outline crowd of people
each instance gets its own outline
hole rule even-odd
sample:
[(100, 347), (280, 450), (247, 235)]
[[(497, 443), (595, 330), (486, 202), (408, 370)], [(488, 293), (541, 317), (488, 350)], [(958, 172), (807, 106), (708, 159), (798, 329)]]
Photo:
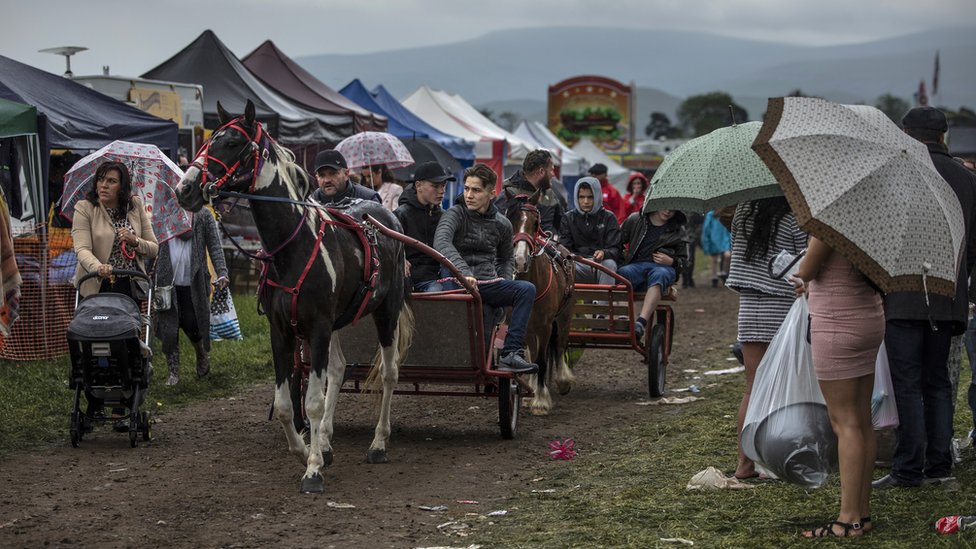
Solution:
[[(315, 188), (308, 199), (327, 206), (350, 200), (373, 200), (393, 211), (403, 233), (435, 249), (454, 265), (469, 286), (476, 286), (486, 305), (512, 309), (498, 369), (529, 374), (538, 368), (524, 357), (524, 338), (536, 291), (531, 283), (514, 278), (513, 224), (502, 214), (513, 197), (537, 194), (541, 228), (569, 252), (602, 265), (606, 271), (576, 263), (576, 281), (614, 285), (613, 271), (645, 294), (632, 330), (640, 340), (653, 324), (656, 307), (681, 275), (683, 287), (693, 287), (695, 247), (712, 257), (712, 287), (724, 286), (738, 293), (737, 337), (746, 371), (737, 425), (740, 433), (758, 367), (798, 295), (809, 301), (812, 362), (839, 445), (841, 500), (837, 518), (804, 534), (811, 537), (856, 537), (872, 529), (870, 498), (872, 489), (909, 488), (946, 481), (952, 474), (951, 440), (955, 397), (950, 369), (953, 338), (964, 340), (976, 378), (976, 318), (969, 319), (976, 288), (968, 279), (976, 261), (976, 236), (971, 235), (976, 197), (976, 175), (948, 155), (944, 142), (947, 121), (941, 111), (923, 106), (912, 110), (901, 120), (906, 133), (927, 146), (935, 167), (956, 193), (966, 217), (966, 247), (954, 299), (915, 292), (882, 293), (849, 260), (821, 240), (803, 233), (785, 197), (756, 200), (704, 215), (644, 208), (650, 179), (641, 173), (630, 174), (625, 197), (608, 181), (606, 165), (595, 164), (573, 185), (572, 207), (549, 185), (555, 176), (553, 157), (543, 149), (529, 153), (516, 173), (502, 183), (503, 193), (496, 197), (496, 174), (485, 164), (475, 164), (458, 177), (433, 160), (416, 167), (414, 180), (401, 185), (384, 165), (363, 168), (356, 183), (344, 156), (335, 150), (321, 151), (314, 160)], [(156, 288), (173, 292), (172, 306), (159, 313), (156, 328), (169, 369), (168, 385), (180, 382), (179, 330), (183, 331), (195, 349), (197, 376), (208, 375), (210, 257), (221, 289), (230, 283), (213, 216), (205, 210), (193, 216), (191, 231), (159, 245), (124, 164), (106, 162), (98, 170), (91, 191), (77, 207), (72, 230), (78, 261), (77, 276), (99, 273), (80, 287), (82, 295), (108, 290), (140, 298), (136, 280), (113, 274), (118, 269), (146, 270), (155, 258)], [(882, 340), (886, 345), (900, 423), (890, 474), (872, 482), (877, 444), (871, 421), (871, 400), (877, 357)], [(414, 292), (438, 292), (461, 287), (431, 255), (408, 247), (403, 271)], [(766, 268), (772, 258), (783, 252), (804, 258), (792, 280), (774, 279)], [(762, 472), (739, 447), (735, 478), (757, 478)], [(463, 189), (455, 206), (443, 209), (446, 185), (457, 180)], [(101, 413), (99, 400), (89, 396), (89, 414)], [(969, 387), (969, 404), (976, 413), (976, 382)]]

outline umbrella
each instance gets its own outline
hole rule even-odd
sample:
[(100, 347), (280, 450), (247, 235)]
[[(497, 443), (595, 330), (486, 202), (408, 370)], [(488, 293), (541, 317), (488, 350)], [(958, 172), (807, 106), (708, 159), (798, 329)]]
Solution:
[(133, 192), (140, 197), (150, 217), (153, 230), (158, 241), (162, 242), (189, 230), (191, 226), (189, 215), (178, 204), (174, 189), (183, 176), (183, 171), (154, 145), (117, 141), (113, 142), (78, 161), (65, 176), (65, 185), (62, 197), (62, 214), (69, 219), (73, 218), (75, 204), (84, 198), (91, 187), (93, 178), (98, 166), (105, 162), (113, 161), (125, 164), (130, 172)]
[(801, 228), (833, 247), (886, 292), (899, 291), (933, 292), (953, 298), (957, 271), (964, 243), (963, 214), (955, 193), (935, 169), (926, 147), (906, 134), (874, 107), (842, 105), (817, 98), (769, 98), (765, 124), (752, 146), (779, 181)]
[(416, 163), (407, 167), (397, 169), (393, 171), (395, 178), (401, 181), (413, 181), (416, 168), (421, 164), (431, 161), (438, 162), (449, 173), (459, 177), (462, 169), (460, 162), (452, 156), (445, 148), (435, 141), (427, 138), (413, 138), (402, 142)]
[(761, 127), (761, 122), (749, 122), (719, 129), (683, 144), (667, 155), (651, 181), (644, 208), (645, 212), (664, 209), (699, 211), (703, 213), (720, 207), (783, 194), (778, 181), (750, 147)]
[(361, 132), (342, 140), (335, 148), (346, 159), (349, 168), (359, 168), (368, 166), (385, 165), (390, 168), (399, 168), (413, 164), (414, 160), (402, 142), (391, 134), (383, 132)]

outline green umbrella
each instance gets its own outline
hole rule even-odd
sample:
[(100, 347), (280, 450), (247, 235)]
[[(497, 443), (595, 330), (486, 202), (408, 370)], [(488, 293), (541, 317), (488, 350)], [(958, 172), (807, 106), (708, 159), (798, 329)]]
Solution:
[(719, 129), (681, 145), (668, 155), (656, 172), (651, 182), (643, 209), (645, 213), (663, 209), (705, 212), (717, 208), (748, 201), (783, 195), (782, 190), (774, 176), (751, 147), (761, 127), (761, 122), (749, 122)]

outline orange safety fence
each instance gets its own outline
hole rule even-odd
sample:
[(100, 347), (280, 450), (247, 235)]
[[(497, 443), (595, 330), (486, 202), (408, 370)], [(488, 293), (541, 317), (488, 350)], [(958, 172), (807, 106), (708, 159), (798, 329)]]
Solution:
[(0, 359), (23, 360), (47, 359), (66, 353), (68, 349), (66, 334), (67, 326), (73, 315), (75, 300), (75, 290), (72, 284), (77, 263), (69, 228), (48, 228), (43, 224), (18, 228), (12, 233), (17, 265), (22, 278), (19, 316), (13, 325), (9, 336), (0, 338)]

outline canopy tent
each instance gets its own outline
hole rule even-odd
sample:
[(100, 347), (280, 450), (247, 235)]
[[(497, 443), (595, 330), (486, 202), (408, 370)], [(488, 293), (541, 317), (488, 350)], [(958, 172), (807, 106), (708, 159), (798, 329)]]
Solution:
[[(155, 145), (172, 156), (176, 155), (178, 144), (178, 127), (176, 123), (152, 115), (118, 101), (73, 81), (0, 56), (0, 98), (36, 107), (38, 115), (37, 129), (41, 160), (41, 180), (46, 182), (48, 162), (51, 148), (95, 150), (115, 140), (125, 140)], [(48, 205), (47, 185), (42, 185), (42, 204)]]
[(353, 133), (368, 131), (387, 132), (387, 118), (378, 111), (372, 112), (341, 95), (316, 78), (279, 50), (271, 40), (267, 40), (256, 49), (242, 59), (243, 64), (264, 83), (282, 95), (294, 102), (314, 110), (337, 116), (348, 117), (353, 127)]
[(43, 219), (45, 210), (44, 193), (46, 187), (42, 173), (42, 156), (38, 126), (38, 115), (35, 107), (11, 101), (0, 99), (0, 185), (12, 216), (24, 221), (32, 220), (37, 221)]
[(563, 179), (570, 178), (576, 178), (585, 174), (584, 159), (578, 154), (559, 140), (545, 125), (536, 121), (523, 121), (512, 133), (525, 140), (537, 143), (540, 147), (548, 149), (558, 157), (561, 163), (560, 175)]
[(507, 142), (509, 146), (508, 158), (510, 164), (520, 164), (527, 154), (535, 148), (530, 144), (499, 126), (476, 109), (459, 94), (452, 94), (439, 90), (433, 90), (442, 99), (445, 106), (450, 103), (456, 106), (457, 110), (453, 112), (449, 111), (453, 116), (455, 112), (463, 118), (459, 119), (466, 125), (470, 125), (486, 135), (496, 135)]
[(283, 144), (288, 146), (334, 144), (355, 133), (350, 116), (313, 111), (296, 105), (267, 86), (244, 66), (211, 30), (206, 30), (195, 40), (172, 57), (141, 76), (152, 79), (202, 84), (204, 88), (204, 118), (206, 127), (214, 129), (219, 126), (217, 107), (218, 100), (227, 112), (234, 114), (243, 113), (247, 100), (254, 101), (258, 120), (265, 124), (269, 132)]
[(588, 167), (600, 162), (608, 167), (607, 176), (611, 183), (622, 193), (626, 192), (627, 181), (631, 172), (626, 168), (620, 165), (614, 161), (608, 156), (587, 137), (582, 137), (571, 149), (582, 157)]
[(359, 79), (354, 79), (338, 92), (366, 109), (386, 115), (389, 121), (388, 132), (403, 140), (418, 138), (430, 138), (443, 147), (456, 159), (465, 165), (470, 165), (474, 159), (474, 143), (455, 136), (444, 133), (431, 126), (404, 107), (380, 85), (370, 92)]

